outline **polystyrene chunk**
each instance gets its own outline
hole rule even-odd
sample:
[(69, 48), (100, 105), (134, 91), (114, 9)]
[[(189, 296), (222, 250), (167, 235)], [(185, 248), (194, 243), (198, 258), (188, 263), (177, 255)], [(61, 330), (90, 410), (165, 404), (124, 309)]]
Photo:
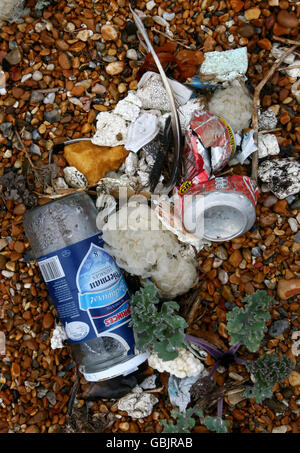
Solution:
[(205, 59), (200, 68), (199, 73), (200, 75), (205, 74), (216, 74), (215, 79), (213, 80), (221, 82), (226, 81), (230, 81), (235, 79), (239, 76), (246, 74), (248, 66), (248, 62), (247, 47), (243, 47), (235, 49), (220, 52), (214, 51), (205, 53)]

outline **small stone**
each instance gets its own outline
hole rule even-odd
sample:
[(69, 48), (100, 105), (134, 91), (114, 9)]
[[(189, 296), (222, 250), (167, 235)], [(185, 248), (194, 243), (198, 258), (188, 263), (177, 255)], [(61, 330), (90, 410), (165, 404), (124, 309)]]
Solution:
[(38, 103), (42, 101), (43, 101), (44, 97), (45, 96), (41, 93), (37, 91), (32, 91), (30, 99), (30, 103)]
[(221, 260), (227, 260), (228, 256), (228, 253), (225, 247), (224, 246), (221, 246), (217, 247), (217, 248), (215, 252), (216, 256)]
[(44, 104), (53, 104), (55, 100), (56, 95), (53, 91), (53, 93), (48, 93), (44, 99), (44, 101), (43, 99)]
[(168, 21), (172, 21), (175, 17), (175, 13), (164, 12), (163, 14), (163, 18)]
[(298, 294), (300, 294), (300, 279), (291, 279), (287, 280), (281, 279), (278, 283), (277, 290), (277, 294), (280, 299), (286, 300)]
[(59, 63), (62, 68), (62, 69), (67, 70), (71, 69), (71, 63), (69, 58), (67, 54), (65, 53), (63, 53), (59, 55), (58, 60)]
[(53, 110), (45, 112), (44, 113), (44, 120), (50, 122), (48, 123), (52, 123), (59, 122), (60, 121), (60, 117), (61, 117), (60, 113), (58, 109), (53, 109)]
[(251, 252), (252, 256), (257, 257), (263, 256), (262, 255), (262, 253), (260, 248), (258, 247), (253, 247), (251, 250)]
[(273, 210), (275, 213), (280, 214), (280, 215), (285, 217), (287, 213), (287, 206), (288, 208), (287, 201), (285, 200), (280, 200), (274, 205)]
[(0, 255), (0, 269), (2, 269), (0, 270), (5, 269), (5, 265), (7, 260), (6, 256), (2, 255)]
[(15, 207), (13, 211), (14, 215), (23, 215), (26, 211), (26, 206), (22, 203), (19, 204)]
[(138, 57), (137, 53), (135, 49), (128, 49), (128, 51), (126, 53), (126, 57), (131, 60), (135, 60), (135, 62), (138, 58)]
[(2, 251), (8, 244), (8, 242), (6, 238), (1, 238), (0, 241), (0, 251)]
[(117, 41), (119, 37), (120, 33), (118, 29), (115, 26), (111, 25), (103, 25), (101, 28), (101, 34), (104, 40), (107, 41)]
[(80, 85), (76, 85), (72, 88), (71, 93), (72, 96), (77, 96), (79, 97), (83, 95), (85, 91), (85, 90), (84, 86)]
[(78, 32), (77, 37), (79, 39), (84, 42), (88, 41), (88, 40), (93, 34), (94, 33), (90, 30), (85, 30), (87, 29), (83, 30), (82, 30)]
[(294, 240), (295, 242), (299, 244), (300, 244), (300, 230), (296, 235), (295, 233)]
[(97, 94), (100, 95), (104, 94), (106, 91), (106, 87), (98, 83), (96, 83), (92, 88), (92, 92)]
[(288, 329), (289, 325), (289, 321), (287, 320), (278, 320), (274, 322), (273, 322), (269, 328), (268, 331), (271, 337), (276, 337), (282, 334)]
[(274, 195), (270, 195), (264, 200), (263, 205), (264, 206), (268, 208), (272, 207), (278, 200)]
[(297, 220), (293, 218), (289, 218), (288, 221), (290, 227), (292, 231), (292, 232), (296, 233), (298, 230), (298, 224)]
[(43, 318), (43, 320), (42, 324), (44, 329), (49, 329), (53, 326), (54, 322), (54, 319), (51, 313), (46, 313)]
[(270, 226), (277, 222), (277, 218), (276, 214), (272, 213), (268, 213), (270, 214), (261, 214), (259, 221), (260, 221), (261, 226), (265, 227), (266, 226)]
[(9, 138), (10, 135), (12, 131), (12, 123), (10, 122), (2, 122), (4, 123), (0, 124), (0, 131), (5, 138)]
[(40, 431), (39, 427), (36, 425), (30, 425), (32, 426), (28, 426), (25, 431), (25, 433), (39, 433)]
[(241, 253), (240, 250), (236, 249), (238, 250), (234, 250), (232, 254), (230, 255), (229, 260), (228, 260), (231, 265), (235, 267), (238, 267), (241, 262), (243, 258)]
[(287, 427), (286, 425), (282, 425), (282, 426), (275, 427), (272, 429), (272, 433), (276, 433), (283, 434), (287, 432)]
[(119, 427), (121, 430), (122, 431), (128, 431), (129, 429), (129, 423), (127, 422), (122, 422), (124, 423), (120, 423)]
[(43, 74), (39, 71), (35, 71), (32, 76), (33, 80), (38, 81), (42, 80), (43, 78)]
[(252, 24), (243, 23), (238, 29), (238, 33), (243, 37), (247, 38), (251, 38), (255, 33), (255, 29)]
[(259, 18), (261, 13), (261, 11), (258, 7), (254, 7), (249, 9), (244, 12), (244, 16), (247, 21), (255, 20)]
[(218, 274), (218, 278), (222, 284), (226, 285), (228, 282), (228, 275), (226, 271), (222, 269), (220, 269)]
[(22, 54), (20, 48), (17, 46), (6, 55), (5, 60), (11, 65), (17, 65), (21, 63), (22, 58)]
[(46, 397), (49, 402), (52, 406), (55, 406), (57, 399), (56, 401), (56, 396), (54, 392), (49, 391), (48, 393), (47, 391)]
[(14, 362), (13, 361), (11, 368), (11, 373), (13, 378), (18, 377), (20, 374), (20, 367), (18, 363)]
[(151, 0), (147, 2), (146, 5), (147, 10), (150, 11), (155, 8), (156, 4), (157, 3), (153, 0)]
[(277, 18), (277, 23), (283, 27), (290, 28), (294, 28), (298, 26), (299, 24), (297, 16), (295, 13), (286, 11), (287, 10), (282, 10), (278, 13)]
[(288, 380), (289, 379), (290, 386), (297, 387), (295, 386), (300, 386), (300, 373), (294, 370), (290, 373)]
[(124, 61), (116, 61), (108, 64), (105, 69), (107, 73), (107, 74), (112, 75), (112, 76), (117, 75), (123, 72), (125, 68), (125, 64)]

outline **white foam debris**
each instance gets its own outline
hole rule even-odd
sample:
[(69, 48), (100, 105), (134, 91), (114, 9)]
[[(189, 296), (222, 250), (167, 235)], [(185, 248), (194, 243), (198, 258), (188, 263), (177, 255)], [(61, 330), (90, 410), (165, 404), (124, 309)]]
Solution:
[(95, 135), (91, 139), (92, 143), (101, 146), (110, 146), (112, 147), (125, 144), (127, 138), (128, 128), (128, 124), (124, 118), (110, 111), (111, 112), (100, 112), (97, 116), (96, 131)]
[(205, 53), (205, 58), (204, 62), (200, 65), (199, 75), (204, 74), (216, 74), (214, 81), (222, 82), (227, 81), (233, 81), (238, 77), (246, 74), (248, 67), (248, 62), (247, 47), (243, 47), (235, 49), (220, 52), (214, 51)]
[(243, 82), (237, 79), (231, 82), (227, 88), (218, 88), (211, 98), (208, 104), (209, 112), (213, 113), (222, 117), (228, 122), (235, 132), (240, 131), (249, 127), (252, 115), (252, 109), (253, 101), (248, 90)]

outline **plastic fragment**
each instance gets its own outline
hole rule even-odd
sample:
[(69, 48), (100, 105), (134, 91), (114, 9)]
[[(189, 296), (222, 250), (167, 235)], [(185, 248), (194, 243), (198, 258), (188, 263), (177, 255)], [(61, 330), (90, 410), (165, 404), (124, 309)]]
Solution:
[(159, 123), (157, 116), (151, 114), (143, 113), (129, 126), (127, 138), (125, 145), (125, 148), (136, 153), (145, 145), (150, 142), (155, 138), (158, 133), (160, 128)]
[(190, 391), (191, 386), (204, 374), (202, 372), (196, 376), (192, 376), (186, 377), (181, 379), (171, 374), (168, 381), (168, 392), (171, 404), (177, 406), (180, 412), (185, 412), (187, 407), (190, 402), (191, 398)]

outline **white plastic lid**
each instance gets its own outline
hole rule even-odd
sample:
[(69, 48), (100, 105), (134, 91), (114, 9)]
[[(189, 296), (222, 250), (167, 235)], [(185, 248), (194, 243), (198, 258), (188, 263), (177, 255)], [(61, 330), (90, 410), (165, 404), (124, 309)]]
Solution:
[(121, 375), (126, 375), (136, 371), (138, 366), (142, 363), (149, 357), (150, 353), (148, 352), (142, 354), (136, 355), (130, 359), (124, 362), (115, 365), (102, 371), (97, 372), (93, 373), (82, 373), (85, 379), (90, 382), (94, 382), (111, 379)]

